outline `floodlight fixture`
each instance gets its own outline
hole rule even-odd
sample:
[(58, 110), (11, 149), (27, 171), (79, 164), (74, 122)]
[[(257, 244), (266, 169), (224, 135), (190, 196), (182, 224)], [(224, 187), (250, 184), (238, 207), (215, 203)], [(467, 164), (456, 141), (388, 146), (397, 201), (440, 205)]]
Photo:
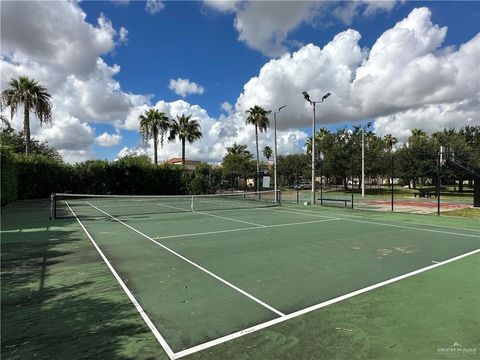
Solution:
[(280, 107), (279, 106), (278, 112), (279, 112), (288, 105), (284, 105)]
[(329, 92), (323, 96), (321, 102), (322, 102), (332, 94)]
[(302, 93), (306, 101), (307, 101), (311, 104), (312, 104), (312, 100), (311, 102), (309, 94), (305, 91), (302, 92)]

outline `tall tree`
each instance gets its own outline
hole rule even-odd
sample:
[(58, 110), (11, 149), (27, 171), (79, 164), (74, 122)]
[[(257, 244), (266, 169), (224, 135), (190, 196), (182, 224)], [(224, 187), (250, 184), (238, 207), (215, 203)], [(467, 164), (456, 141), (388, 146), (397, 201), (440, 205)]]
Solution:
[[(326, 139), (331, 133), (329, 130), (324, 127), (322, 127), (316, 132), (315, 137), (315, 146), (317, 154), (321, 152), (323, 149), (323, 145)], [(306, 142), (307, 150), (307, 154), (311, 154), (311, 146), (312, 148), (311, 141), (311, 137), (309, 137)]]
[(246, 186), (247, 178), (255, 173), (255, 162), (252, 160), (253, 156), (249, 151), (244, 153), (227, 153), (224, 157), (222, 163), (222, 169), (224, 176), (230, 179), (233, 187), (238, 187), (238, 180), (240, 177), (243, 178), (244, 186)]
[(238, 144), (235, 142), (232, 146), (228, 147), (227, 148), (227, 154), (250, 154), (250, 153), (247, 149), (247, 145), (239, 144)]
[[(6, 127), (0, 130), (0, 142), (3, 147), (9, 148), (12, 152), (17, 153), (23, 153), (25, 150), (25, 143), (26, 141), (23, 132), (18, 132), (10, 127)], [(30, 142), (30, 150), (29, 154), (38, 154), (46, 156), (54, 159), (59, 161), (63, 161), (59, 153), (45, 141), (40, 141), (34, 138), (32, 138)]]
[(247, 124), (251, 124), (255, 126), (256, 144), (256, 187), (258, 192), (260, 187), (259, 179), (259, 175), (260, 171), (259, 168), (260, 164), (259, 160), (258, 137), (258, 131), (262, 132), (267, 130), (269, 126), (269, 120), (267, 116), (268, 112), (260, 106), (256, 105), (245, 112), (249, 115), (246, 120)]
[(265, 146), (263, 150), (263, 154), (265, 158), (266, 158), (268, 162), (269, 160), (272, 156), (272, 150), (269, 146)]
[(158, 149), (158, 138), (160, 134), (160, 141), (163, 148), (163, 141), (165, 133), (167, 132), (170, 126), (170, 119), (162, 112), (155, 108), (152, 108), (145, 111), (145, 113), (139, 116), (140, 126), (140, 132), (145, 143), (151, 138), (153, 138), (154, 146), (154, 163), (158, 165), (157, 147)]
[(408, 138), (408, 142), (411, 143), (419, 143), (424, 142), (428, 140), (428, 136), (426, 132), (422, 129), (414, 128), (415, 129), (411, 129), (411, 136)]
[(4, 115), (0, 114), (0, 124), (2, 125), (2, 129), (4, 127), (8, 129), (11, 128), (10, 123)]
[(390, 151), (392, 151), (394, 146), (398, 143), (398, 139), (391, 134), (386, 134), (383, 139), (386, 146)]
[(1, 95), (1, 105), (10, 107), (12, 120), (20, 105), (24, 104), (24, 123), (25, 145), (25, 154), (30, 153), (30, 112), (32, 112), (36, 115), (40, 122), (40, 124), (51, 122), (52, 116), (51, 97), (46, 88), (42, 86), (36, 80), (21, 76), (17, 79), (12, 78), (7, 89), (4, 90)]
[(191, 119), (192, 115), (180, 115), (182, 116), (177, 116), (177, 120), (173, 119), (171, 125), (170, 129), (169, 141), (174, 141), (178, 137), (181, 142), (182, 146), (182, 165), (185, 165), (185, 145), (186, 141), (192, 143), (202, 137), (201, 127), (197, 120)]

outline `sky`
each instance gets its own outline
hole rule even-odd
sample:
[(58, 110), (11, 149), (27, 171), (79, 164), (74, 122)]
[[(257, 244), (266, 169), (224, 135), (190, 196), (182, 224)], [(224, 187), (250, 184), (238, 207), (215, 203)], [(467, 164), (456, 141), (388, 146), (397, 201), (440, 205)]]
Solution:
[[(245, 124), (246, 110), (257, 104), (270, 111), (287, 104), (277, 116), (279, 154), (304, 152), (305, 140), (311, 135), (312, 109), (300, 93), (305, 90), (317, 101), (328, 91), (333, 95), (317, 106), (317, 127), (324, 126), (332, 130), (372, 121), (377, 135), (391, 134), (405, 142), (412, 128), (422, 128), (429, 132), (469, 125), (480, 125), (480, 1), (322, 1), (312, 2), (290, 1), (138, 1), (118, 0), (112, 1), (1, 1), (0, 87), (3, 92), (11, 78), (27, 76), (38, 80), (52, 95), (53, 123), (41, 126), (33, 116), (31, 123), (32, 136), (54, 146), (66, 161), (71, 163), (94, 159), (114, 160), (129, 154), (153, 154), (152, 141), (144, 143), (139, 133), (138, 116), (153, 106), (173, 118), (186, 113), (199, 121), (203, 135), (202, 139), (186, 146), (186, 158), (214, 163), (220, 162), (228, 147), (235, 142), (248, 145), (250, 151), (255, 152), (255, 127)], [(181, 143), (165, 141), (163, 148), (159, 148), (159, 162), (181, 155)], [(260, 147), (273, 146), (273, 128), (259, 135)], [(12, 120), (13, 128), (22, 129), (23, 109)]]

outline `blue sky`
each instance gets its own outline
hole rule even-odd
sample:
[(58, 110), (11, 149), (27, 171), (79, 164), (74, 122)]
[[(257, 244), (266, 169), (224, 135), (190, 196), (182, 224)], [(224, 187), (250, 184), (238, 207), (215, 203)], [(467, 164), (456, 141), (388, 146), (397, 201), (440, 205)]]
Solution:
[[(128, 29), (128, 44), (119, 47), (112, 53), (104, 57), (108, 63), (118, 63), (123, 69), (116, 77), (121, 83), (124, 90), (136, 93), (149, 93), (154, 95), (153, 99), (171, 101), (178, 99), (177, 95), (167, 88), (169, 79), (181, 77), (189, 79), (203, 85), (208, 90), (204, 95), (189, 95), (188, 100), (193, 103), (198, 103), (209, 112), (211, 116), (218, 117), (221, 112), (221, 105), (225, 100), (234, 103), (244, 84), (252, 77), (257, 75), (260, 68), (270, 58), (236, 40), (238, 36), (233, 25), (235, 15), (217, 13), (208, 8), (200, 1), (193, 2), (187, 1), (165, 2), (165, 8), (160, 12), (152, 16), (145, 13), (145, 4), (141, 1), (132, 2), (127, 6), (116, 5), (107, 1), (87, 1), (79, 4), (87, 15), (87, 21), (94, 23), (101, 13), (105, 14), (112, 22)], [(423, 2), (413, 1), (398, 5), (392, 13), (383, 13), (367, 18), (355, 17), (349, 26), (333, 19), (331, 25), (319, 25), (314, 27), (305, 23), (288, 36), (305, 44), (311, 43), (322, 47), (337, 34), (349, 28), (357, 29), (363, 35), (359, 45), (370, 47), (384, 31), (407, 16), (412, 9), (427, 5), (432, 12), (432, 22), (449, 28), (444, 45), (454, 45), (462, 43), (473, 37), (479, 31), (480, 11), (480, 4), (476, 2), (437, 1)]]
[[(272, 108), (288, 103), (279, 127), (282, 131), (281, 149), (284, 153), (301, 151), (306, 137), (312, 133), (309, 125), (310, 110), (301, 97), (300, 90), (321, 94), (332, 90), (334, 97), (319, 110), (319, 123), (324, 119), (330, 129), (372, 119), (379, 134), (391, 133), (404, 138), (411, 127), (424, 127), (428, 130), (467, 124), (478, 124), (478, 86), (466, 83), (465, 73), (471, 72), (470, 80), (479, 81), (479, 53), (461, 50), (461, 46), (468, 43), (474, 48), (479, 40), (480, 2), (439, 1), (419, 2), (320, 2), (316, 3), (282, 2), (253, 3), (246, 1), (229, 2), (201, 1), (157, 2), (158, 12), (149, 13), (143, 1), (85, 1), (78, 3), (30, 3), (31, 12), (51, 28), (37, 32), (38, 43), (71, 42), (85, 51), (79, 55), (58, 45), (46, 56), (17, 32), (2, 30), (2, 79), (26, 73), (45, 83), (55, 98), (55, 108), (62, 117), (49, 128), (32, 126), (33, 134), (58, 148), (66, 160), (71, 162), (94, 158), (114, 159), (127, 153), (151, 153), (151, 144), (142, 144), (134, 119), (147, 106), (155, 106), (173, 116), (179, 111), (189, 112), (200, 120), (204, 131), (202, 142), (192, 145), (190, 157), (211, 162), (220, 162), (223, 149), (235, 140), (253, 146), (252, 130), (242, 126), (244, 110), (253, 104)], [(180, 78), (203, 87), (203, 93), (179, 95), (169, 88), (169, 82)], [(9, 25), (7, 15), (26, 16), (22, 10), (26, 3), (3, 5), (2, 22)], [(159, 153), (163, 160), (178, 154), (175, 144), (169, 144)], [(416, 77), (422, 89), (413, 100), (407, 93)], [(383, 99), (376, 100), (393, 80), (399, 82), (398, 87)], [(447, 113), (456, 115), (443, 116), (436, 125), (428, 124), (426, 119)], [(78, 59), (82, 64), (61, 62), (62, 57)], [(262, 137), (262, 146), (271, 143), (271, 133)], [(224, 101), (230, 103), (231, 111), (221, 110)], [(374, 57), (372, 48), (385, 48)], [(367, 97), (360, 84), (372, 94)], [(408, 69), (421, 68), (413, 75)], [(377, 79), (366, 85), (366, 79)], [(361, 82), (360, 74), (368, 74)], [(55, 79), (45, 76), (48, 71)]]

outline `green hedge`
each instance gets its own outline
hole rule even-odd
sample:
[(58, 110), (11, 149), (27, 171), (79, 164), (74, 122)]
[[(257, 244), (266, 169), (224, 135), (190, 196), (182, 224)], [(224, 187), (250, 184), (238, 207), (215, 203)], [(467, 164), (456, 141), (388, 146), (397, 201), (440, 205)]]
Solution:
[(9, 150), (2, 147), (0, 155), (1, 157), (1, 204), (2, 206), (6, 204), (18, 200), (18, 178), (15, 157)]
[(74, 178), (71, 166), (46, 156), (33, 154), (28, 156), (20, 155), (16, 155), (16, 164), (18, 176), (18, 200), (31, 199), (48, 198), (52, 192), (62, 192), (67, 191), (71, 188), (72, 184), (79, 180)]
[(2, 205), (16, 200), (46, 198), (52, 193), (116, 194), (135, 195), (171, 195), (193, 193), (207, 193), (214, 192), (220, 178), (220, 171), (206, 164), (202, 164), (194, 171), (175, 166), (162, 165), (158, 166), (140, 159), (131, 158), (110, 162), (103, 160), (93, 160), (74, 165), (70, 165), (49, 157), (41, 155), (32, 155), (26, 156), (5, 151), (2, 155)]

